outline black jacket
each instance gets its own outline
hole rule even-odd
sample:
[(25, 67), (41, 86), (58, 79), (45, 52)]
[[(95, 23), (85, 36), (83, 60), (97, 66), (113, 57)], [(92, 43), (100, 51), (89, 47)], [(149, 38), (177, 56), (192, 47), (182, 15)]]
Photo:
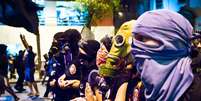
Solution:
[(193, 82), (189, 88), (187, 90), (182, 96), (179, 100), (180, 101), (201, 101), (201, 54), (198, 50), (194, 50), (194, 54), (195, 53), (198, 55), (193, 55), (192, 58), (192, 63), (191, 65), (194, 76), (194, 78)]

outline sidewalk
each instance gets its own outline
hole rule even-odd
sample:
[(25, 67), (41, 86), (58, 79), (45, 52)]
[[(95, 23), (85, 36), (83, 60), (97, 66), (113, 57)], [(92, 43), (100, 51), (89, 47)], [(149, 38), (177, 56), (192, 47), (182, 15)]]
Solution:
[[(46, 89), (46, 85), (42, 85), (41, 83), (42, 79), (39, 78), (39, 73), (37, 70), (34, 75), (35, 79), (35, 80), (37, 83), (38, 88), (40, 93), (40, 96), (38, 97), (30, 97), (26, 95), (30, 92), (30, 91), (27, 85), (25, 84), (24, 88), (27, 90), (22, 92), (23, 93), (18, 93), (14, 88), (14, 86), (18, 78), (18, 76), (16, 73), (16, 79), (9, 79), (10, 84), (12, 88), (15, 92), (16, 94), (20, 99), (19, 101), (52, 101), (49, 99), (43, 98), (44, 93)], [(0, 100), (1, 101), (14, 101), (13, 97), (7, 92), (4, 93), (6, 94), (1, 95)]]
[[(14, 84), (11, 84), (11, 86), (16, 93), (16, 95), (21, 99), (18, 101), (50, 101), (52, 100), (43, 98), (44, 93), (46, 89), (46, 86), (45, 85), (41, 85), (41, 83), (37, 83), (40, 94), (40, 96), (38, 97), (30, 97), (26, 95), (30, 92), (28, 87), (26, 86), (23, 87), (27, 90), (25, 91), (24, 91), (21, 93), (19, 93), (13, 88)], [(4, 94), (0, 97), (0, 101), (14, 101), (12, 96), (7, 92), (4, 93), (6, 94)]]

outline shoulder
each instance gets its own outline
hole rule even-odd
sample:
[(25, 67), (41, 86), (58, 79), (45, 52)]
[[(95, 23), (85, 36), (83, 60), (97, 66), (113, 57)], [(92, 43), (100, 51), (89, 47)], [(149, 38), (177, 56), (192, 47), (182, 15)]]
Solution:
[(194, 74), (194, 79), (191, 85), (187, 90), (182, 96), (179, 100), (180, 101), (201, 101), (201, 85), (200, 87), (201, 83), (201, 74)]

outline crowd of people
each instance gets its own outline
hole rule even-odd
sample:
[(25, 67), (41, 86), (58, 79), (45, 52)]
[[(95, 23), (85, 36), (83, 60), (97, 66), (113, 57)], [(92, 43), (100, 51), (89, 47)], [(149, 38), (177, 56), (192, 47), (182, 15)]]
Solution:
[[(52, 93), (54, 101), (201, 101), (201, 75), (200, 38), (197, 34), (193, 34), (193, 28), (190, 22), (183, 16), (175, 12), (168, 10), (162, 9), (160, 10), (148, 11), (141, 15), (137, 20), (133, 20), (126, 22), (122, 25), (114, 36), (106, 36), (99, 42), (95, 40), (83, 40), (79, 31), (75, 29), (69, 29), (63, 32), (59, 32), (54, 35), (51, 47), (48, 53), (44, 55), (45, 61), (45, 77), (48, 76), (46, 89), (44, 97), (48, 97), (49, 93)], [(16, 66), (19, 77), (15, 87), (18, 91), (23, 91), (23, 80), (27, 81), (28, 86), (30, 90), (29, 96), (39, 96), (37, 85), (34, 80), (34, 76), (35, 66), (34, 62), (35, 54), (32, 50), (31, 45), (24, 51), (20, 51), (16, 59)], [(0, 79), (0, 89), (3, 88), (0, 93), (5, 90), (12, 94), (16, 100), (19, 100), (9, 85), (7, 77), (7, 65), (8, 63), (5, 51), (7, 46), (3, 45), (0, 45), (5, 50), (1, 50)]]
[[(0, 44), (0, 47), (3, 47), (1, 53), (1, 67), (0, 71), (1, 71), (0, 75), (1, 79), (1, 86), (0, 88), (1, 92), (0, 94), (3, 94), (5, 90), (9, 92), (13, 96), (15, 100), (19, 100), (19, 97), (17, 97), (13, 89), (10, 87), (9, 82), (8, 74), (8, 70), (12, 70), (10, 74), (11, 74), (10, 77), (11, 79), (15, 72), (15, 68), (17, 70), (18, 78), (16, 83), (14, 87), (18, 92), (22, 92), (25, 91), (24, 84), (24, 82), (25, 80), (30, 90), (30, 94), (29, 92), (28, 96), (39, 96), (39, 93), (37, 85), (35, 82), (34, 78), (35, 66), (35, 58), (36, 54), (32, 51), (32, 46), (29, 46), (26, 50), (22, 51), (21, 49), (15, 59), (12, 57), (14, 59), (10, 60), (7, 54), (7, 46), (4, 44)], [(35, 89), (35, 93), (33, 89), (33, 87)], [(9, 61), (12, 61), (10, 64)]]

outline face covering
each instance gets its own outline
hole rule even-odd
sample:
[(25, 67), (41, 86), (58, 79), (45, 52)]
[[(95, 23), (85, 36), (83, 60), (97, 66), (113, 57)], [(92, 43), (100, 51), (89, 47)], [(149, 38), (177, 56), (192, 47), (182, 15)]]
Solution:
[[(191, 84), (193, 80), (193, 76), (190, 64), (191, 64), (190, 53), (190, 38), (192, 34), (192, 27), (190, 23), (182, 16), (175, 12), (167, 10), (162, 9), (162, 10), (149, 11), (140, 16), (137, 20), (132, 32), (134, 36), (132, 47), (132, 52), (136, 60), (136, 66), (138, 71), (140, 72), (142, 81), (145, 87), (145, 96), (148, 101), (177, 101), (187, 89)], [(152, 41), (157, 42), (157, 45), (152, 45), (146, 44), (147, 39)], [(137, 36), (141, 36), (141, 38), (137, 38)]]

